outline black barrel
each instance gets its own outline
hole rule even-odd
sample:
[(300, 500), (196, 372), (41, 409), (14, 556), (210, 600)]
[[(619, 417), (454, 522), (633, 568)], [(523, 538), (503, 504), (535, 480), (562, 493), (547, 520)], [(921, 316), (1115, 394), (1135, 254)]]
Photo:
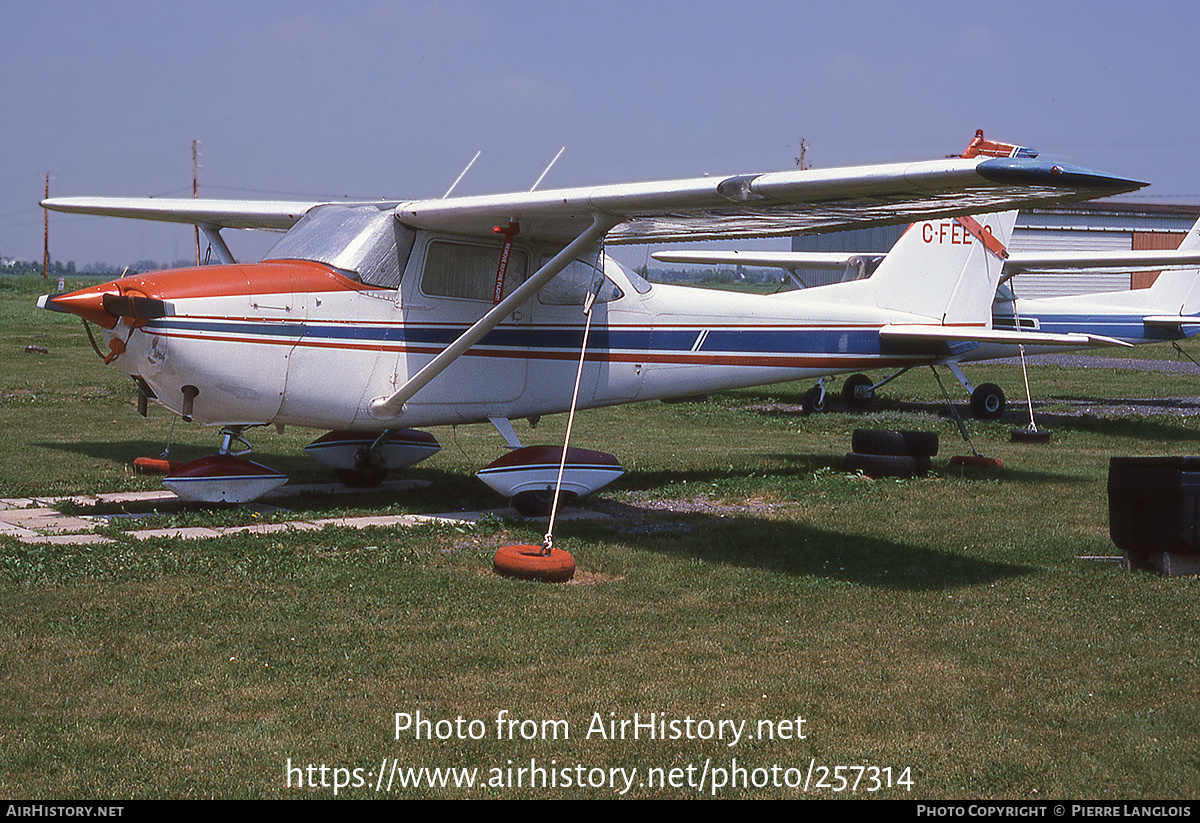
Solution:
[(1184, 554), (1200, 554), (1198, 527), (1200, 520), (1200, 457), (1110, 457), (1108, 488), (1111, 539), (1120, 550), (1138, 555), (1165, 553)]

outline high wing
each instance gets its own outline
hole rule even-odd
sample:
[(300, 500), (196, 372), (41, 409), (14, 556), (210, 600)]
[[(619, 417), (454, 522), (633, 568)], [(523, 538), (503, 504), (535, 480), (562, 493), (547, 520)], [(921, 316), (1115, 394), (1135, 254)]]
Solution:
[(523, 235), (565, 242), (583, 233), (598, 215), (614, 223), (605, 242), (616, 244), (775, 236), (910, 221), (931, 217), (1004, 210), (1019, 205), (1091, 199), (1141, 188), (1144, 183), (1090, 170), (1025, 158), (962, 158), (821, 170), (803, 170), (495, 195), (406, 202), (396, 207), (397, 218), (413, 227), (490, 237), (495, 226), (517, 219)]
[[(522, 237), (566, 244), (586, 232), (598, 221), (612, 226), (605, 235), (608, 243), (671, 242), (685, 240), (752, 238), (865, 226), (1032, 205), (1083, 200), (1136, 190), (1146, 183), (1081, 168), (1024, 157), (1000, 158), (975, 157), (821, 170), (804, 170), (439, 199), (374, 204), (394, 208), (397, 219), (410, 226), (470, 236), (493, 237), (495, 227), (517, 219)], [(51, 210), (194, 224), (213, 230), (224, 228), (287, 229), (319, 201), (267, 201), (88, 197), (47, 198), (41, 205)]]
[(296, 223), (306, 212), (324, 201), (274, 201), (128, 197), (57, 197), (44, 200), (41, 205), (54, 211), (201, 225), (218, 228), (286, 230)]

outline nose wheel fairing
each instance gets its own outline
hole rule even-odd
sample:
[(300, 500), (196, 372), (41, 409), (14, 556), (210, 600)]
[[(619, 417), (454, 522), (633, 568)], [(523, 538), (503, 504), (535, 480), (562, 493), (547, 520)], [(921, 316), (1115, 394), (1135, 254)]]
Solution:
[(287, 483), (286, 476), (270, 468), (226, 454), (217, 454), (200, 458), (186, 464), (163, 479), (163, 485), (187, 502), (239, 504), (250, 502)]

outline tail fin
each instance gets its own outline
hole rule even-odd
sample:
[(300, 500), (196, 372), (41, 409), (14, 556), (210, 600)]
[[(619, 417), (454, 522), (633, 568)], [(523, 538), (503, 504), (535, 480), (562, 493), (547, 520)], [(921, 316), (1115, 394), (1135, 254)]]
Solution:
[[(1200, 312), (1200, 268), (1162, 271), (1150, 288), (1150, 302), (1154, 312), (1166, 314), (1191, 315)], [(1179, 245), (1179, 250), (1200, 250), (1200, 219), (1192, 227)]]
[(1004, 259), (1017, 214), (1013, 211), (976, 217), (946, 218), (912, 224), (866, 283), (873, 284), (877, 306), (930, 318), (944, 325), (973, 325), (991, 328), (991, 306), (1002, 274)]

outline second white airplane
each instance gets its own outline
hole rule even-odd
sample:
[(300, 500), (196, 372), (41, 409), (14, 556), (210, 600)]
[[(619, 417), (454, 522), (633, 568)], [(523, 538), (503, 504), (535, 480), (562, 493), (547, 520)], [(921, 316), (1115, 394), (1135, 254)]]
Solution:
[[(1114, 339), (1130, 346), (1188, 338), (1200, 332), (1200, 220), (1186, 235), (1178, 249), (1131, 252), (1003, 252), (1003, 269), (991, 307), (992, 327), (1024, 334), (1028, 332), (1089, 335), (1109, 346)], [(1164, 267), (1151, 288), (1038, 299), (1016, 298), (1009, 280), (1025, 270), (1153, 268)], [(845, 269), (854, 282), (869, 282), (885, 270), (878, 254), (789, 252), (659, 252), (651, 255), (662, 262), (777, 267), (793, 273), (796, 269)], [(999, 419), (1007, 405), (1003, 391), (995, 384), (972, 385), (957, 364), (1017, 356), (1023, 347), (1026, 354), (1070, 350), (1063, 346), (1048, 347), (1034, 335), (999, 341), (964, 341), (939, 364), (949, 368), (970, 395), (972, 412), (979, 419)], [(842, 398), (851, 405), (868, 406), (878, 389), (912, 367), (906, 366), (877, 382), (860, 373), (848, 377), (843, 386)], [(882, 260), (892, 261), (898, 253), (907, 256), (905, 238), (912, 234), (911, 228)], [(934, 223), (914, 227), (936, 242), (934, 233), (943, 230)], [(818, 294), (839, 284), (795, 291)], [(822, 407), (814, 399), (816, 388), (806, 397), (809, 406)], [(1016, 219), (1015, 211), (1002, 217), (1008, 226)], [(989, 286), (980, 281), (981, 295)], [(875, 275), (866, 270), (878, 264)], [(1094, 341), (1078, 348), (1095, 347)]]

